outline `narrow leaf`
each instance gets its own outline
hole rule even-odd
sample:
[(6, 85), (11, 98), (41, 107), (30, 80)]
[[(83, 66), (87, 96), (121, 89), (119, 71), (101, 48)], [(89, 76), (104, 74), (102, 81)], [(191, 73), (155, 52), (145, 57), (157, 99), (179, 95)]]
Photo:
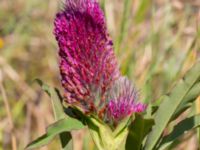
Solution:
[(192, 129), (196, 128), (200, 126), (200, 115), (195, 115), (197, 116), (193, 116), (189, 118), (187, 118), (182, 121), (175, 126), (172, 132), (168, 135), (164, 137), (160, 145), (163, 145), (158, 149), (164, 149), (168, 146), (173, 143), (173, 141), (180, 137), (181, 136), (188, 131)]
[[(53, 109), (55, 120), (57, 121), (65, 117), (66, 116), (64, 112), (64, 110), (62, 104), (62, 97), (60, 95), (59, 91), (55, 88), (53, 88), (46, 84), (42, 81), (39, 79), (35, 79), (35, 80), (48, 95), (50, 96)], [(72, 147), (71, 140), (72, 138), (70, 132), (65, 132), (58, 135), (60, 136), (60, 140), (63, 150), (70, 149), (67, 147)]]
[(155, 115), (155, 124), (151, 132), (147, 138), (147, 141), (145, 145), (145, 150), (152, 150), (155, 146), (159, 139), (163, 131), (169, 122), (174, 113), (185, 97), (190, 91), (195, 84), (196, 83), (200, 80), (200, 62), (198, 62), (186, 75), (183, 80), (179, 81), (177, 85), (173, 88), (170, 94), (164, 98), (158, 110)]
[(50, 96), (51, 95), (50, 92), (50, 88), (47, 84), (43, 83), (43, 81), (39, 79), (35, 79), (34, 81), (36, 81), (46, 93)]
[(133, 123), (130, 125), (129, 132), (126, 143), (126, 150), (140, 150), (142, 145), (142, 143), (145, 137), (149, 131), (152, 127), (154, 123), (154, 120), (152, 119), (145, 119), (140, 115), (136, 115), (136, 117)]
[(56, 88), (53, 88), (48, 85), (44, 83), (39, 79), (35, 79), (35, 80), (48, 95), (50, 96), (53, 108), (54, 115), (56, 120), (58, 120), (64, 117), (65, 116), (62, 104), (62, 99), (59, 92)]
[(192, 104), (191, 103), (197, 98), (200, 93), (200, 82), (199, 82), (194, 85), (194, 86), (185, 97), (182, 101), (181, 103), (176, 110), (171, 119), (171, 121), (175, 119), (183, 112), (190, 107), (191, 107)]
[(76, 130), (84, 128), (84, 126), (81, 122), (76, 119), (69, 117), (62, 119), (49, 126), (47, 129), (46, 134), (43, 135), (31, 143), (27, 146), (27, 149), (31, 149), (40, 147), (49, 143), (55, 136), (59, 134), (67, 131), (69, 132), (73, 130)]
[(62, 100), (57, 89), (55, 88), (50, 88), (51, 100), (53, 108), (54, 115), (56, 120), (58, 120), (64, 117), (65, 115), (63, 107), (61, 101), (62, 103)]

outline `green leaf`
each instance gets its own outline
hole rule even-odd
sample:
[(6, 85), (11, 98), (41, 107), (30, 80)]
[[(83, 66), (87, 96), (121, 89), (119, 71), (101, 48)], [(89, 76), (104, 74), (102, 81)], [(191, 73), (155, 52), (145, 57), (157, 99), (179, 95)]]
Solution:
[(62, 100), (57, 89), (55, 88), (50, 88), (51, 100), (53, 108), (54, 115), (56, 120), (58, 120), (64, 117), (65, 117), (64, 109), (63, 108), (62, 104)]
[(143, 116), (137, 114), (135, 119), (132, 123), (129, 128), (129, 132), (126, 143), (126, 150), (140, 150), (142, 145), (142, 143), (147, 134), (150, 130), (154, 124), (154, 120), (152, 119), (146, 119), (142, 117)]
[(185, 119), (176, 125), (173, 130), (169, 135), (165, 136), (161, 142), (161, 148), (160, 146), (159, 150), (161, 149), (165, 149), (168, 146), (173, 143), (173, 141), (180, 137), (181, 136), (188, 131), (192, 129), (196, 128), (200, 126), (200, 115), (195, 115), (197, 116), (193, 116)]
[[(194, 86), (188, 93), (184, 98), (181, 103), (176, 110), (172, 117), (170, 121), (172, 121), (176, 119), (180, 114), (184, 112), (184, 111), (192, 106), (192, 102), (194, 102), (198, 96), (199, 95), (200, 83), (200, 82), (199, 82), (194, 85)], [(163, 99), (162, 97), (158, 99), (158, 101), (157, 99), (155, 103), (152, 104), (154, 105), (151, 105), (151, 110), (152, 110), (151, 115), (155, 113), (158, 109), (159, 105)], [(147, 110), (150, 109), (150, 108), (149, 106)]]
[(198, 62), (185, 76), (182, 80), (180, 80), (174, 88), (173, 88), (168, 96), (165, 96), (158, 110), (155, 115), (155, 124), (150, 134), (148, 135), (147, 140), (145, 144), (145, 150), (152, 150), (155, 146), (159, 139), (163, 131), (169, 122), (176, 110), (183, 100), (192, 89), (195, 84), (200, 80), (200, 62)]
[[(53, 109), (55, 120), (57, 121), (65, 117), (66, 116), (64, 112), (64, 110), (62, 104), (62, 97), (60, 95), (59, 91), (55, 88), (53, 88), (48, 85), (44, 83), (39, 79), (35, 79), (35, 80), (48, 95), (50, 96)], [(66, 150), (70, 148), (68, 147), (72, 147), (71, 140), (72, 138), (70, 132), (65, 132), (58, 135), (60, 136), (60, 140), (63, 150)]]
[[(67, 131), (68, 132), (73, 131), (71, 130), (76, 130), (81, 129), (85, 127), (81, 122), (76, 119), (70, 117), (66, 117), (66, 118), (60, 120), (51, 125), (47, 128), (46, 134), (43, 135), (34, 141), (32, 143), (28, 144), (27, 149), (31, 149), (40, 147), (49, 143), (55, 136), (59, 134)], [(69, 137), (65, 140), (67, 140), (72, 137)], [(68, 134), (66, 134), (70, 136), (72, 135)]]
[(200, 82), (199, 82), (194, 85), (194, 86), (185, 97), (182, 101), (181, 103), (176, 110), (171, 119), (171, 121), (176, 119), (180, 114), (190, 107), (191, 107), (193, 101), (196, 100), (196, 99), (200, 93)]
[(129, 117), (126, 118), (120, 121), (120, 122), (114, 130), (113, 133), (115, 137), (118, 136), (122, 131), (123, 133), (124, 128), (127, 128), (130, 124), (132, 119), (133, 121), (135, 119), (135, 115), (132, 115), (131, 118)]
[(130, 119), (131, 118), (124, 119), (114, 131), (106, 124), (100, 120), (94, 117), (95, 116), (91, 116), (87, 118), (87, 124), (91, 135), (95, 143), (99, 150), (125, 150), (125, 141), (128, 134), (128, 126)]
[(59, 92), (58, 89), (50, 87), (50, 86), (44, 83), (39, 79), (35, 79), (35, 80), (42, 88), (46, 93), (50, 96), (53, 108), (54, 116), (56, 120), (58, 120), (65, 117), (64, 108), (63, 110), (62, 101), (62, 97), (61, 97)]
[(50, 88), (47, 84), (43, 83), (43, 81), (39, 79), (35, 79), (34, 81), (36, 81), (46, 93), (50, 96), (51, 95), (50, 92)]
[[(101, 138), (100, 130), (105, 131), (105, 134), (111, 135), (112, 132), (110, 128), (106, 126), (104, 126), (103, 122), (102, 122), (99, 120), (95, 118), (91, 117), (87, 119), (87, 124), (91, 135), (93, 140), (94, 140), (95, 145), (97, 146), (98, 150), (104, 150), (105, 144), (103, 141), (102, 136)], [(107, 136), (106, 140), (110, 141), (112, 138), (113, 137)]]

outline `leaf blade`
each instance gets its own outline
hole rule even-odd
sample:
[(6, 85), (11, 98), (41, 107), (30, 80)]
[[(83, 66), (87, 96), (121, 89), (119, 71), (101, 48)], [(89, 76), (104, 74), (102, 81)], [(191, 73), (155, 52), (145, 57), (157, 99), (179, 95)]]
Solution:
[(155, 125), (147, 138), (147, 142), (145, 144), (145, 150), (152, 150), (155, 146), (159, 139), (164, 129), (167, 125), (177, 108), (180, 104), (182, 100), (188, 93), (194, 85), (195, 83), (199, 81), (200, 77), (200, 62), (198, 62), (186, 75), (184, 79), (179, 82), (173, 89), (169, 96), (166, 96), (158, 109), (158, 110), (155, 115)]
[(154, 120), (152, 119), (146, 119), (142, 117), (143, 116), (137, 114), (135, 119), (133, 123), (131, 124), (129, 128), (129, 132), (126, 143), (126, 150), (132, 150), (134, 147), (134, 150), (140, 150), (144, 138), (147, 134), (149, 130), (150, 130), (154, 123)]
[(40, 137), (29, 144), (28, 145), (26, 148), (29, 149), (37, 148), (47, 144), (58, 134), (68, 131), (67, 132), (73, 131), (71, 130), (76, 130), (81, 129), (85, 127), (81, 122), (76, 119), (69, 117), (62, 119), (49, 126), (47, 129), (46, 134), (45, 134), (41, 136)]
[(200, 92), (199, 93), (200, 86), (200, 82), (196, 83), (192, 89), (190, 91), (185, 97), (182, 101), (181, 103), (176, 110), (171, 119), (171, 121), (175, 119), (183, 112), (188, 108), (191, 107), (191, 104), (194, 100), (195, 102), (196, 97), (198, 97), (198, 96)]
[(162, 145), (159, 149), (164, 149), (172, 143), (173, 143), (173, 141), (180, 137), (182, 135), (186, 132), (192, 129), (196, 128), (200, 126), (200, 114), (198, 115), (192, 116), (183, 120), (176, 125), (173, 130), (169, 135), (165, 136), (161, 142), (161, 146)]
[[(66, 116), (64, 112), (64, 110), (62, 104), (62, 99), (58, 90), (58, 89), (50, 87), (50, 86), (45, 83), (41, 80), (39, 79), (35, 79), (35, 80), (48, 95), (51, 99), (51, 101), (53, 109), (54, 117), (56, 121), (57, 121), (65, 117)], [(63, 150), (69, 149), (70, 146), (72, 150), (71, 138), (72, 139), (70, 132), (65, 132), (58, 135), (60, 136), (60, 140), (61, 144)]]

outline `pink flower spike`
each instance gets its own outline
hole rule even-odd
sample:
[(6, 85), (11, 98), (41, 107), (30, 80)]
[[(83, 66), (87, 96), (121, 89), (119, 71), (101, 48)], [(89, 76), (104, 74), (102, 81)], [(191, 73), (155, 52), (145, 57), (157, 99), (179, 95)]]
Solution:
[(111, 92), (110, 101), (108, 102), (107, 111), (107, 117), (108, 122), (112, 122), (115, 124), (116, 124), (121, 120), (131, 115), (136, 112), (139, 113), (140, 113), (146, 110), (147, 105), (141, 103), (137, 103), (138, 97), (138, 96), (137, 92), (135, 88), (126, 77), (120, 77), (119, 80), (116, 81), (115, 84), (111, 90)]
[(119, 70), (113, 49), (113, 45), (112, 41), (109, 36), (107, 31), (105, 19), (103, 12), (100, 8), (99, 4), (94, 0), (66, 0), (65, 7), (62, 11), (57, 14), (55, 19), (54, 26), (54, 32), (59, 48), (60, 70), (62, 84), (65, 90), (64, 98), (67, 103), (71, 105), (75, 105), (80, 107), (86, 112), (91, 112), (98, 109), (99, 104), (104, 104), (106, 91), (110, 88), (113, 83), (119, 76)]

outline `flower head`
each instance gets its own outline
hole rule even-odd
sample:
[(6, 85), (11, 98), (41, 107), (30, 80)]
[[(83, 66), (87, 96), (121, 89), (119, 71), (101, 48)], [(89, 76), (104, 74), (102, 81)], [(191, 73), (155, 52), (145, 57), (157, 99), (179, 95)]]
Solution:
[(135, 112), (142, 112), (146, 109), (146, 105), (141, 103), (139, 103), (137, 102), (138, 98), (138, 92), (126, 77), (120, 77), (115, 83), (115, 84), (111, 90), (111, 94), (110, 99), (108, 102), (107, 111), (107, 119), (108, 121), (113, 123), (116, 124), (121, 120), (131, 115)]
[(67, 103), (78, 106), (82, 108), (84, 112), (90, 112), (97, 111), (101, 107), (97, 107), (105, 104), (106, 96), (106, 91), (108, 91), (113, 83), (119, 76), (119, 71), (116, 59), (113, 50), (113, 45), (112, 41), (109, 36), (106, 27), (105, 18), (103, 13), (98, 3), (94, 0), (66, 0), (65, 9), (56, 15), (54, 26), (55, 24), (54, 33), (59, 46), (60, 66), (60, 71), (62, 80), (62, 84), (65, 90), (64, 96)]

